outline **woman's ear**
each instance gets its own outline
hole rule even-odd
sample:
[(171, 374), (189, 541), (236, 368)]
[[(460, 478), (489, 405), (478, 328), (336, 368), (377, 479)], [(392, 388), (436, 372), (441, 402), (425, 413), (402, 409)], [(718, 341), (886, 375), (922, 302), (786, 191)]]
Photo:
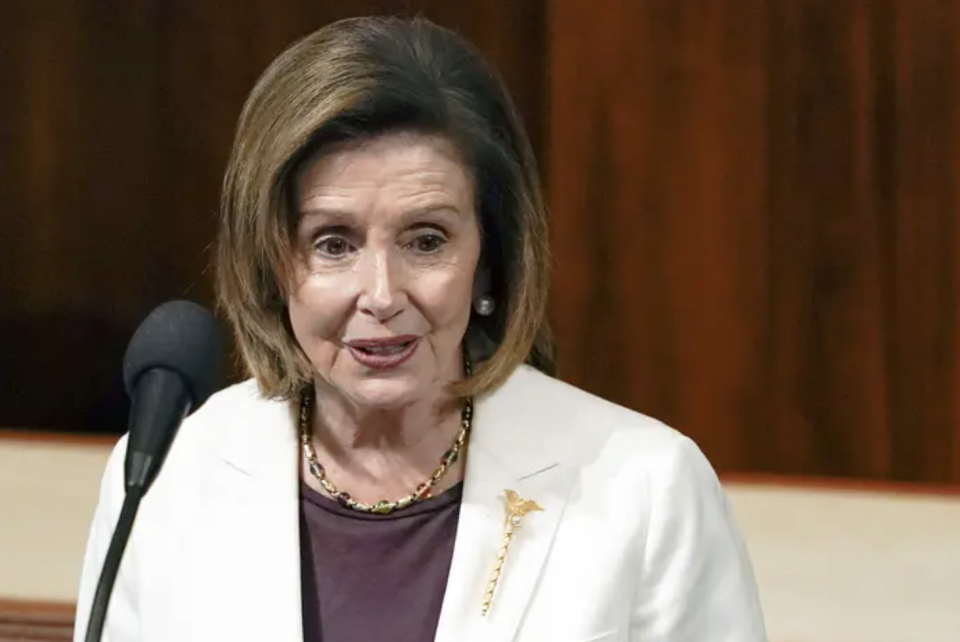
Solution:
[(489, 359), (496, 351), (497, 345), (483, 326), (486, 322), (482, 319), (488, 319), (497, 305), (492, 296), (492, 279), (491, 272), (482, 259), (475, 272), (473, 288), (472, 305), (473, 314), (467, 330), (465, 339), (467, 351), (473, 363), (477, 365)]
[(485, 262), (481, 259), (476, 269), (474, 278), (473, 291), (473, 299), (475, 300), (483, 296), (487, 296), (491, 294), (492, 278), (491, 273)]
[(483, 266), (479, 266), (475, 275), (472, 302), (473, 311), (482, 317), (488, 317), (494, 312), (497, 303), (491, 293), (490, 282), (490, 272)]

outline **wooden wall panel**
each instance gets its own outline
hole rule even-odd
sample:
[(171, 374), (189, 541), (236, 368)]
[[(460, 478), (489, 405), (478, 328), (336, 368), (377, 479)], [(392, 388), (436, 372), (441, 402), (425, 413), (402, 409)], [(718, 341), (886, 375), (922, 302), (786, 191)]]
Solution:
[(659, 417), (693, 436), (722, 469), (960, 482), (960, 435), (958, 335), (958, 232), (960, 4), (946, 0), (862, 2), (740, 0), (646, 1), (613, 0), (601, 6), (584, 0), (559, 0), (552, 4), (549, 183), (558, 274), (553, 311), (561, 344), (563, 376), (604, 396)]
[(894, 121), (891, 178), (895, 186), (890, 237), (897, 239), (890, 249), (895, 281), (887, 284), (894, 298), (895, 317), (891, 321), (897, 342), (891, 353), (891, 383), (898, 431), (892, 444), (897, 453), (893, 470), (894, 476), (945, 478), (949, 476), (960, 482), (960, 421), (957, 413), (960, 396), (960, 277), (960, 224), (960, 48), (960, 4), (947, 0), (927, 0), (915, 3), (897, 2), (889, 19), (898, 44), (893, 57)]
[(0, 642), (68, 642), (73, 639), (75, 610), (75, 605), (54, 603), (29, 603), (0, 599)]
[(226, 11), (213, 1), (10, 0), (0, 7), (0, 101), (0, 155), (4, 160), (0, 206), (0, 425), (100, 431), (120, 431), (126, 407), (118, 376), (120, 359), (130, 333), (150, 307), (177, 295), (209, 302), (208, 246), (213, 233), (219, 183), (240, 104), (260, 71), (289, 41), (337, 18), (374, 12), (417, 11), (466, 33), (505, 72), (541, 154), (552, 210), (557, 273), (552, 314), (560, 337), (562, 377), (613, 400), (663, 419), (694, 436), (721, 469), (960, 482), (960, 342), (957, 335), (960, 277), (960, 122), (960, 4), (949, 0), (881, 0), (877, 2), (702, 0), (465, 2), (380, 0), (249, 2)]
[(212, 0), (132, 0), (124, 2), (89, 0), (8, 0), (0, 7), (0, 103), (3, 107), (0, 153), (4, 166), (0, 210), (0, 426), (114, 432), (124, 429), (126, 402), (118, 373), (128, 337), (149, 310), (168, 298), (187, 297), (209, 304), (212, 296), (208, 266), (222, 174), (242, 102), (269, 61), (294, 40), (335, 19), (373, 13), (421, 13), (470, 37), (504, 73), (538, 142), (545, 127), (540, 118), (545, 84), (544, 1), (449, 2), (445, 0), (317, 2), (310, 0), (268, 0), (226, 6)]
[(5, 131), (0, 146), (7, 181), (0, 193), (0, 374), (0, 425), (71, 426), (98, 422), (124, 397), (119, 390), (118, 364), (129, 331), (154, 302), (177, 293), (182, 289), (168, 276), (173, 254), (183, 251), (175, 236), (166, 234), (167, 223), (158, 198), (164, 191), (156, 143), (161, 136), (158, 87), (151, 80), (157, 69), (158, 32), (154, 29), (156, 3), (140, 0), (103, 8), (104, 3), (21, 0), (3, 4), (3, 71), (0, 97), (5, 109)]

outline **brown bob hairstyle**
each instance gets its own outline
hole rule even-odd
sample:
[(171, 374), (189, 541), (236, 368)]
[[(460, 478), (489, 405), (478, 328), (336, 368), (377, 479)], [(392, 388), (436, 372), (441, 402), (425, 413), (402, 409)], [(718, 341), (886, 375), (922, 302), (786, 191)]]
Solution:
[(247, 370), (267, 396), (290, 400), (312, 383), (315, 372), (291, 331), (283, 294), (294, 281), (297, 214), (291, 198), (291, 186), (299, 166), (329, 145), (404, 130), (443, 135), (455, 144), (473, 175), (482, 243), (480, 263), (489, 274), (490, 292), (497, 304), (494, 314), (484, 318), (472, 313), (465, 340), (468, 346), (481, 346), (480, 362), (470, 378), (453, 386), (456, 396), (478, 395), (499, 385), (524, 361), (553, 376), (555, 367), (546, 313), (550, 269), (545, 211), (535, 160), (525, 130), (501, 79), (476, 50), (461, 37), (422, 18), (371, 17), (344, 20), (326, 26), (294, 44), (274, 60), (258, 80), (242, 110), (223, 185), (220, 224), (216, 252), (216, 279), (220, 306), (232, 326)]

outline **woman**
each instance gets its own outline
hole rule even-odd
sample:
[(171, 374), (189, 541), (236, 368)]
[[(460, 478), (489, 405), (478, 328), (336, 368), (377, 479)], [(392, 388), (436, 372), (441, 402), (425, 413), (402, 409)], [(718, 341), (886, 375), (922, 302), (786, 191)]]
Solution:
[[(285, 51), (260, 78), (243, 110), (225, 182), (218, 252), (218, 289), (252, 379), (219, 392), (186, 421), (162, 473), (142, 506), (111, 604), (105, 640), (125, 641), (503, 641), (762, 642), (764, 629), (747, 555), (713, 470), (692, 441), (652, 420), (552, 379), (554, 365), (545, 319), (548, 267), (544, 210), (530, 145), (501, 82), (475, 51), (455, 35), (425, 21), (378, 18), (343, 21), (324, 28)], [(108, 466), (83, 572), (78, 615), (79, 637), (122, 495), (122, 441)]]

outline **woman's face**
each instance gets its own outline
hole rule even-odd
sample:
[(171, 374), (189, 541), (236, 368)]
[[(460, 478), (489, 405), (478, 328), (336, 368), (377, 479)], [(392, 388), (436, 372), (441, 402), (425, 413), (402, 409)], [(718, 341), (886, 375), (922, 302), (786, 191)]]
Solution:
[(393, 133), (360, 143), (350, 143), (333, 148), (307, 162), (297, 177), (294, 196), (299, 218), (296, 241), (299, 259), (298, 275), (288, 297), (289, 316), (295, 337), (324, 382), (361, 407), (394, 408), (437, 395), (445, 383), (461, 376), (461, 345), (469, 320), (475, 275), (480, 255), (480, 237), (472, 178), (453, 145), (442, 137), (411, 133)]

